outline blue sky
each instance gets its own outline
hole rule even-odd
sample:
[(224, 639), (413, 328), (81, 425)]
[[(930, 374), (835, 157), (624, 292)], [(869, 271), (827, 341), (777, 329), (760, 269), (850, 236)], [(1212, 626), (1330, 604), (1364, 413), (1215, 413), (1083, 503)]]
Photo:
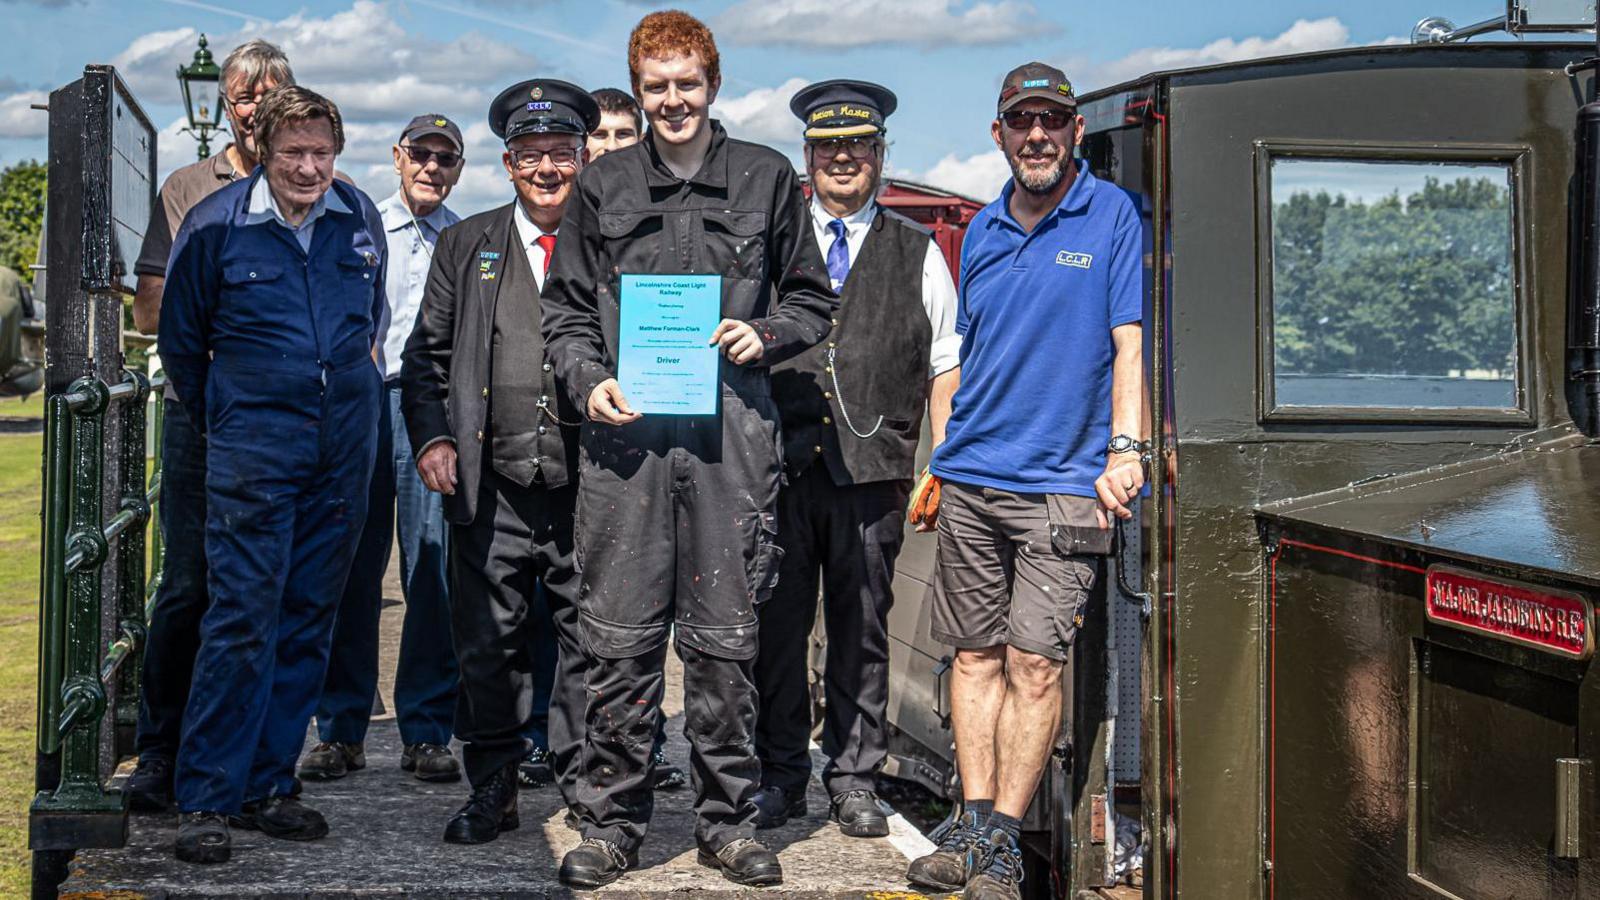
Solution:
[(161, 172), (194, 159), (194, 141), (177, 131), (182, 113), (174, 71), (192, 56), (197, 34), (205, 31), (218, 58), (241, 40), (260, 35), (285, 47), (301, 81), (338, 101), (349, 122), (349, 146), (339, 165), (378, 199), (394, 189), (388, 151), (401, 123), (416, 113), (441, 112), (456, 118), (468, 133), (468, 169), (452, 205), (464, 213), (485, 209), (510, 197), (485, 120), (486, 102), (504, 86), (531, 76), (561, 77), (590, 88), (627, 85), (625, 46), (629, 30), (646, 11), (669, 5), (688, 10), (713, 26), (723, 58), (724, 85), (715, 112), (735, 135), (772, 144), (796, 156), (800, 124), (787, 113), (787, 98), (806, 81), (837, 77), (866, 77), (897, 91), (901, 109), (890, 121), (890, 172), (988, 198), (1007, 174), (987, 135), (997, 86), (1007, 68), (1035, 58), (1057, 63), (1083, 91), (1163, 68), (1379, 42), (1405, 37), (1421, 17), (1443, 14), (1461, 24), (1491, 17), (1503, 8), (1501, 0), (1288, 0), (1209, 3), (1158, 1), (1098, 5), (1057, 0), (692, 0), (671, 4), (622, 0), (333, 0), (299, 4), (243, 3), (238, 0), (0, 0), (12, 38), (0, 63), (0, 164), (45, 156), (45, 114), (28, 108), (49, 90), (73, 80), (87, 63), (116, 63), (159, 129)]

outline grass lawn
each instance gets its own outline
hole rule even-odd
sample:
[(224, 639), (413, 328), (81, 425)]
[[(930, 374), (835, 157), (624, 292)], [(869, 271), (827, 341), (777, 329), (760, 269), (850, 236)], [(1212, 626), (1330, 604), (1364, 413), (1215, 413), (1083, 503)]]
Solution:
[(33, 394), (27, 398), (7, 397), (0, 398), (0, 418), (25, 418), (42, 419), (44, 415), (44, 393), (40, 391)]
[[(0, 897), (27, 896), (31, 864), (26, 848), (28, 806), (32, 799), (37, 651), (37, 616), (40, 532), (40, 492), (41, 435), (0, 435)], [(0, 400), (0, 416), (13, 415), (17, 400)], [(41, 395), (35, 395), (32, 415), (42, 415)]]

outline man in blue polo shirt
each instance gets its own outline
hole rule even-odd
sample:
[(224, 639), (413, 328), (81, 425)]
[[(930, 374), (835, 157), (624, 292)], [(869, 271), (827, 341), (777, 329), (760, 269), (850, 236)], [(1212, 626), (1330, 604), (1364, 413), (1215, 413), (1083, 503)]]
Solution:
[(1138, 206), (1127, 193), (1094, 177), (1072, 154), (1084, 130), (1071, 85), (1061, 71), (1037, 62), (1013, 69), (1003, 83), (992, 133), (1015, 176), (969, 227), (963, 247), (956, 331), (962, 335), (961, 378), (945, 440), (933, 456), (928, 477), (941, 482), (942, 503), (918, 526), (939, 531), (931, 636), (957, 648), (951, 683), (952, 717), (964, 798), (963, 818), (935, 852), (912, 862), (907, 876), (917, 884), (979, 900), (1017, 899), (1022, 867), (1017, 833), (1060, 726), (1060, 674), (1097, 574), (1094, 558), (1110, 550), (1109, 516), (1131, 517), (1130, 502), (1143, 485), (1145, 464), (1142, 343), (1142, 229)]

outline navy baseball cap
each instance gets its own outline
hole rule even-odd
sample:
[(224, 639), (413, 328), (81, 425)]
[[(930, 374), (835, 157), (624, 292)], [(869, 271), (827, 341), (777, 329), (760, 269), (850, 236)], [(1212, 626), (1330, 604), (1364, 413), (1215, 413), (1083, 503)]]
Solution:
[(444, 137), (451, 142), (458, 153), (463, 150), (464, 144), (460, 130), (452, 120), (440, 114), (424, 114), (413, 118), (404, 128), (400, 137), (401, 141), (413, 141), (424, 136), (435, 135)]

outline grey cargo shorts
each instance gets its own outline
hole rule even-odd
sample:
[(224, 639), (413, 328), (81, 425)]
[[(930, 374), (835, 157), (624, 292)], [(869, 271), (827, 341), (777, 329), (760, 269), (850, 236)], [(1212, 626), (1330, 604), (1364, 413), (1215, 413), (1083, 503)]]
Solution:
[(937, 545), (930, 633), (933, 639), (963, 650), (1007, 645), (1057, 661), (1065, 662), (1099, 569), (1094, 556), (1110, 553), (1112, 530), (1098, 528), (1095, 515), (1096, 499), (1056, 494), (1022, 494), (945, 480), (937, 520)]

